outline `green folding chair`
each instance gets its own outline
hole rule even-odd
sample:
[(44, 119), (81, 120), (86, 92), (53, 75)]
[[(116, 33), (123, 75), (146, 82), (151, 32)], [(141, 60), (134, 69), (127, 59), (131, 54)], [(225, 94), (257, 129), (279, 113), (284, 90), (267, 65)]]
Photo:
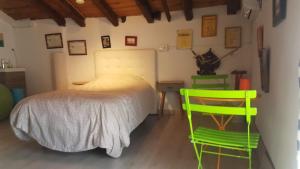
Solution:
[[(249, 160), (249, 169), (251, 169), (252, 153), (252, 149), (257, 148), (259, 140), (259, 134), (255, 133), (250, 133), (251, 117), (257, 115), (257, 109), (251, 106), (251, 99), (256, 98), (256, 91), (252, 90), (210, 90), (188, 89), (181, 89), (180, 92), (184, 97), (185, 101), (182, 106), (184, 110), (186, 110), (188, 118), (190, 130), (190, 138), (195, 150), (198, 161), (198, 169), (203, 169), (202, 163), (201, 161), (203, 153), (211, 154), (221, 156), (226, 156), (247, 159)], [(216, 130), (193, 125), (192, 116), (196, 113), (215, 114), (222, 115), (245, 116), (247, 124), (247, 132), (236, 132), (232, 131)], [(202, 98), (210, 98), (222, 100), (229, 99), (244, 100), (244, 104), (240, 107), (232, 107), (220, 105), (217, 106), (213, 105), (197, 103), (192, 103), (191, 97)], [(221, 148), (246, 152), (245, 155), (236, 155), (233, 153), (223, 153), (219, 151), (206, 150), (206, 148), (211, 146), (214, 147)]]
[(192, 88), (203, 89), (221, 89), (225, 90), (229, 88), (229, 84), (226, 82), (228, 78), (228, 75), (222, 74), (224, 75), (194, 75), (190, 78), (192, 78)]

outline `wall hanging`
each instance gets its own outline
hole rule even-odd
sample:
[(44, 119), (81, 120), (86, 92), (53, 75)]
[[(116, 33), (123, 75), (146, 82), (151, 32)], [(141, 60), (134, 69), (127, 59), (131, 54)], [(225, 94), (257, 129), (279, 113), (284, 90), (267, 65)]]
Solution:
[(261, 81), (261, 87), (264, 92), (269, 93), (270, 79), (270, 49), (268, 48), (264, 48), (260, 53), (259, 60), (260, 58), (260, 65)]
[(102, 47), (105, 48), (111, 48), (111, 45), (110, 36), (106, 35), (107, 36), (101, 36)]
[(87, 53), (86, 40), (71, 40), (69, 41), (68, 42), (68, 49), (69, 55), (87, 55)]
[(137, 46), (137, 36), (125, 36), (125, 45), (128, 46)]
[(241, 46), (242, 36), (241, 38), (242, 34), (241, 32), (242, 28), (240, 27), (226, 27), (225, 30), (225, 48), (240, 48)]
[(281, 23), (286, 17), (287, 4), (287, 0), (273, 0), (273, 27), (275, 27)]
[(176, 45), (177, 49), (191, 49), (192, 47), (192, 29), (183, 29), (181, 30), (177, 30), (177, 41)]
[(201, 30), (202, 37), (210, 37), (217, 36), (217, 15), (209, 15), (205, 16), (202, 16), (202, 32)]
[(0, 47), (4, 47), (4, 38), (3, 33), (0, 33)]
[(220, 58), (213, 53), (211, 48), (210, 47), (209, 51), (201, 55), (199, 55), (195, 52), (192, 49), (192, 53), (194, 54), (196, 61), (196, 63), (199, 69), (197, 72), (198, 75), (215, 75), (216, 73), (215, 71), (218, 69), (221, 64), (221, 60), (227, 57), (228, 56), (233, 55), (239, 48), (234, 49), (226, 54)]
[(63, 48), (62, 34), (60, 33), (54, 33), (50, 34), (45, 34), (45, 38), (47, 50), (48, 49)]

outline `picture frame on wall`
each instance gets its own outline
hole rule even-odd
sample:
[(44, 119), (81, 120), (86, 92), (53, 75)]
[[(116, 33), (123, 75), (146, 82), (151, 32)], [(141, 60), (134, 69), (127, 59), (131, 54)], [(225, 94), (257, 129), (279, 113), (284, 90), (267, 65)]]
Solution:
[(263, 25), (261, 25), (257, 27), (257, 45), (258, 53), (259, 55), (262, 50), (264, 46), (264, 29)]
[(239, 26), (235, 26), (237, 27), (226, 27), (225, 30), (225, 48), (240, 48), (242, 43), (241, 40), (242, 42), (242, 28)]
[(263, 48), (259, 57), (260, 65), (261, 83), (261, 88), (265, 93), (269, 93), (270, 91), (270, 48)]
[(50, 34), (45, 34), (46, 48), (48, 49), (63, 48), (62, 34), (60, 33), (52, 33)]
[(273, 27), (275, 27), (281, 23), (286, 17), (287, 9), (287, 0), (273, 0)]
[(260, 10), (262, 7), (262, 0), (257, 0), (257, 3)]
[(0, 47), (4, 47), (4, 37), (3, 33), (0, 33)]
[(87, 55), (87, 51), (86, 40), (69, 40), (68, 43), (68, 49), (69, 55)]
[(179, 49), (192, 49), (192, 33), (193, 33), (192, 29), (180, 29), (182, 30), (177, 30), (177, 39), (176, 48)]
[(212, 37), (217, 36), (217, 15), (204, 15), (206, 16), (202, 16), (202, 20), (201, 35), (203, 37)]
[(105, 48), (111, 48), (111, 44), (110, 37), (109, 35), (104, 35), (106, 36), (101, 36), (102, 47)]
[(128, 46), (137, 46), (137, 36), (125, 36), (125, 45)]

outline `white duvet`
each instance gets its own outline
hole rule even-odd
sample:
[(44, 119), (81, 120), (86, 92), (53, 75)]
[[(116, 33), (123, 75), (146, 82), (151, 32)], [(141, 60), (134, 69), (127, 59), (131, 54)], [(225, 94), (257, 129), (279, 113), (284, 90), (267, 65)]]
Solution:
[(35, 95), (22, 100), (14, 109), (11, 114), (10, 119), (11, 125), (17, 137), (23, 140), (35, 139), (40, 144), (50, 149), (66, 152), (75, 152), (93, 149), (98, 147), (106, 149), (107, 154), (113, 157), (120, 157), (123, 147), (128, 147), (130, 143), (130, 134), (146, 117), (150, 113), (155, 112), (155, 96), (153, 88), (141, 78), (131, 76), (129, 77), (105, 76), (85, 85), (69, 90), (52, 92)]

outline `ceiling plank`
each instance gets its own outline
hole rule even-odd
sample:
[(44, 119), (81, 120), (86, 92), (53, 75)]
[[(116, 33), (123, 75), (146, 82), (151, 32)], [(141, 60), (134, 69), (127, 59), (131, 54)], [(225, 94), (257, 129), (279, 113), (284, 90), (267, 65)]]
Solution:
[(119, 25), (118, 18), (119, 18), (117, 14), (116, 14), (105, 0), (93, 0), (94, 3), (104, 15), (114, 26), (118, 26)]
[(136, 4), (147, 21), (149, 23), (154, 23), (154, 14), (152, 12), (150, 5), (147, 0), (135, 0)]
[(60, 26), (66, 26), (66, 21), (64, 17), (65, 16), (63, 16), (57, 12), (53, 8), (43, 1), (39, 1), (41, 2), (39, 4), (45, 7), (48, 11), (52, 17), (53, 20)]
[(57, 13), (61, 15), (61, 16), (65, 16), (66, 14), (74, 20), (79, 26), (84, 27), (85, 27), (85, 19), (79, 11), (75, 8), (66, 0), (40, 0), (43, 2), (47, 5)]
[(237, 13), (241, 8), (241, 0), (227, 0), (227, 14), (229, 15), (233, 15), (237, 14)]
[(182, 0), (183, 8), (183, 10), (186, 20), (189, 21), (193, 19), (193, 4), (192, 0)]
[(168, 0), (161, 0), (162, 4), (166, 17), (169, 23), (171, 21), (171, 17), (169, 7), (167, 1)]

